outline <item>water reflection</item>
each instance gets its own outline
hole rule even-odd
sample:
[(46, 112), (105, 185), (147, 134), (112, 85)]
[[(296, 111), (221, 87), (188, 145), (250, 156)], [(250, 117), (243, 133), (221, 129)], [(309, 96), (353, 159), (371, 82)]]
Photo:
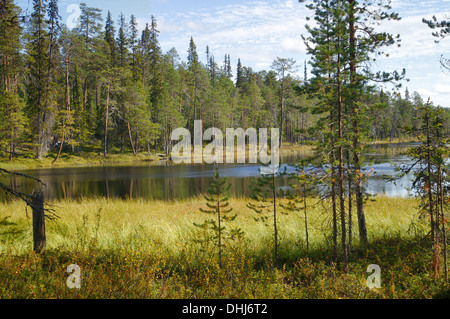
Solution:
[[(100, 196), (110, 198), (139, 198), (167, 200), (188, 198), (206, 192), (211, 181), (216, 165), (173, 165), (166, 160), (157, 165), (139, 166), (99, 167), (41, 169), (22, 171), (22, 173), (38, 178), (46, 184), (45, 191), (47, 198), (54, 199), (71, 199)], [(384, 180), (381, 175), (391, 175), (395, 173), (391, 163), (405, 163), (410, 160), (400, 153), (410, 144), (405, 144), (392, 151), (390, 146), (377, 146), (374, 152), (365, 154), (366, 159), (371, 162), (365, 169), (369, 170), (374, 167), (375, 173), (368, 180), (366, 187), (368, 193), (375, 194), (383, 194), (389, 196), (409, 196), (405, 187), (410, 186), (411, 175), (404, 177), (397, 185)], [(231, 194), (239, 196), (250, 196), (250, 180), (259, 176), (259, 165), (249, 164), (237, 164), (233, 165), (220, 165), (220, 175), (226, 178), (231, 185)], [(7, 183), (16, 189), (31, 194), (33, 190), (38, 187), (37, 183), (19, 176), (14, 176), (7, 180), (3, 179), (2, 183)], [(297, 152), (282, 153), (282, 166), (291, 163), (304, 156)], [(278, 181), (278, 187), (288, 186), (287, 176)], [(288, 171), (294, 171), (293, 167), (288, 166)], [(4, 194), (0, 194), (0, 198), (5, 198)]]

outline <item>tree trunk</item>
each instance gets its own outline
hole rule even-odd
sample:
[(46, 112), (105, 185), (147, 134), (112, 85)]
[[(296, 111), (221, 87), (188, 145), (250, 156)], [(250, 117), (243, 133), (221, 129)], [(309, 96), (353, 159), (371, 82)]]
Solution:
[(427, 158), (427, 179), (425, 187), (428, 194), (428, 203), (429, 207), (430, 221), (432, 241), (433, 245), (436, 243), (436, 236), (435, 221), (433, 209), (433, 196), (432, 191), (431, 168), (431, 156), (430, 151), (431, 145), (429, 115), (427, 115), (426, 120), (426, 136), (427, 140), (426, 144), (427, 152), (426, 156)]
[(284, 116), (284, 102), (285, 104), (284, 97), (284, 68), (282, 72), (281, 92), (281, 105), (280, 124), (280, 139), (279, 144), (280, 142), (280, 148), (282, 145), (283, 128)]
[(137, 156), (137, 154), (134, 144), (133, 146), (133, 141), (131, 131), (130, 124), (128, 120), (127, 125), (128, 132), (130, 143), (132, 150), (134, 156)]
[(350, 173), (350, 153), (351, 152), (347, 151), (347, 158), (348, 178), (348, 250), (350, 254), (350, 252), (352, 244), (352, 196), (353, 198), (352, 189), (352, 181)]
[[(63, 145), (65, 141), (65, 135), (63, 132), (63, 135), (62, 140), (60, 145), (59, 150), (56, 157), (55, 158), (52, 162), (53, 165), (56, 161), (57, 161), (60, 156), (63, 146)], [(63, 129), (64, 131), (64, 128)]]
[(447, 250), (446, 221), (444, 213), (444, 192), (443, 187), (442, 172), (442, 168), (443, 167), (439, 166), (438, 173), (438, 179), (440, 199), (439, 201), (440, 203), (441, 220), (442, 230), (443, 244), (444, 266), (444, 272), (445, 282), (448, 282), (448, 269), (447, 254)]
[[(333, 260), (336, 261), (337, 259), (337, 216), (336, 193), (336, 168), (334, 163), (335, 161), (335, 146), (334, 135), (331, 138), (331, 150), (332, 148), (331, 155), (331, 190), (332, 212), (332, 234), (333, 256)], [(332, 123), (330, 130), (334, 133), (334, 126)], [(331, 113), (331, 122), (334, 122), (334, 117)]]
[(108, 83), (107, 86), (106, 99), (105, 114), (105, 118), (104, 137), (104, 156), (106, 159), (107, 155), (107, 139), (108, 127), (109, 109), (109, 103), (110, 85), (112, 84)]
[(222, 249), (221, 230), (221, 220), (220, 203), (220, 196), (217, 202), (218, 223), (218, 235), (219, 261), (219, 267), (222, 268)]
[(83, 110), (86, 111), (87, 107), (87, 89), (88, 83), (87, 83), (88, 81), (86, 77), (83, 87)]
[(275, 179), (275, 174), (272, 175), (273, 197), (273, 206), (274, 212), (273, 216), (274, 230), (274, 261), (278, 260), (277, 259), (278, 249), (278, 239), (277, 220), (276, 201)]
[[(336, 76), (337, 84), (337, 97), (338, 135), (339, 146), (338, 149), (338, 165), (339, 193), (340, 210), (341, 228), (341, 242), (342, 248), (344, 269), (347, 273), (347, 257), (348, 259), (347, 250), (346, 228), (345, 215), (345, 189), (344, 185), (343, 150), (342, 144), (343, 140), (343, 128), (342, 111), (343, 113), (342, 104), (341, 79), (341, 55), (338, 51), (337, 64), (337, 72)], [(341, 41), (340, 34), (338, 29), (338, 48), (340, 51)], [(338, 4), (339, 7), (339, 1)]]
[(395, 127), (396, 121), (398, 109), (398, 107), (395, 108), (395, 109), (393, 121), (391, 130), (390, 135), (390, 142), (392, 142), (393, 137), (394, 139)]
[(303, 206), (304, 211), (305, 227), (306, 245), (306, 255), (309, 256), (309, 235), (308, 228), (307, 209), (307, 198), (306, 191), (307, 187), (306, 182), (306, 176), (305, 176), (303, 184), (303, 200), (304, 208)]
[[(353, 115), (354, 117), (352, 122), (353, 130), (353, 148), (354, 156), (353, 156), (355, 175), (355, 187), (356, 203), (360, 242), (363, 247), (367, 246), (369, 242), (368, 237), (364, 209), (364, 197), (362, 180), (360, 176), (361, 168), (361, 156), (359, 148), (360, 147), (359, 136), (359, 125), (358, 121), (359, 111), (356, 101), (357, 101), (357, 94), (354, 89), (350, 98), (353, 105)], [(358, 85), (358, 79), (356, 71), (356, 41), (355, 14), (354, 15), (355, 7), (355, 0), (349, 0), (350, 12), (349, 20), (350, 38), (350, 81), (353, 88)]]
[(33, 232), (33, 248), (35, 252), (40, 254), (44, 252), (46, 247), (45, 219), (44, 200), (44, 196), (42, 191), (38, 192), (33, 192), (32, 199), (32, 210)]

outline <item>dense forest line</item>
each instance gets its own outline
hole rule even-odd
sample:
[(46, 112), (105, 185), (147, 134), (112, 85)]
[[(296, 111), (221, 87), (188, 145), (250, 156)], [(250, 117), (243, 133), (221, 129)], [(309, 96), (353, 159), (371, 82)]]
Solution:
[[(201, 119), (205, 128), (213, 126), (219, 128), (280, 127), (284, 142), (301, 143), (317, 139), (316, 124), (323, 115), (313, 111), (320, 103), (302, 89), (308, 81), (307, 62), (304, 63), (304, 77), (295, 76), (300, 67), (293, 59), (279, 57), (274, 60), (271, 69), (257, 72), (239, 62), (233, 71), (229, 53), (221, 53), (223, 61), (207, 48), (197, 49), (193, 38), (185, 40), (188, 53), (187, 61), (182, 61), (174, 47), (163, 54), (158, 38), (159, 33), (156, 19), (152, 16), (151, 22), (139, 33), (135, 16), (114, 19), (109, 11), (105, 17), (100, 9), (82, 3), (78, 27), (70, 29), (61, 22), (57, 0), (34, 0), (30, 17), (22, 16), (21, 9), (11, 0), (2, 0), (0, 14), (0, 71), (1, 77), (0, 100), (0, 156), (12, 158), (32, 152), (36, 158), (45, 157), (50, 150), (77, 152), (87, 148), (101, 148), (105, 156), (113, 149), (120, 152), (162, 151), (169, 154), (171, 147), (170, 134), (173, 129), (183, 126), (193, 131), (193, 120)], [(368, 106), (367, 117), (362, 124), (365, 137), (375, 140), (405, 136), (404, 126), (416, 126), (417, 107), (425, 103), (417, 92), (410, 94), (407, 89), (401, 94), (372, 87), (362, 102)], [(450, 121), (445, 121), (447, 134)]]

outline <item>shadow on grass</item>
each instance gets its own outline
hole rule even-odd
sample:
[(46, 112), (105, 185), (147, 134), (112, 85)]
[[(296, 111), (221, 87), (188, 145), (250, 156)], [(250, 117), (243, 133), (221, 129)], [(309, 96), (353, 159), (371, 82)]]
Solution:
[[(367, 249), (353, 248), (350, 256), (348, 273), (342, 272), (340, 258), (333, 260), (331, 248), (325, 247), (313, 247), (307, 257), (304, 251), (286, 241), (280, 247), (278, 260), (274, 263), (269, 245), (258, 251), (249, 251), (246, 245), (237, 245), (225, 253), (223, 267), (218, 266), (215, 249), (199, 251), (197, 246), (188, 244), (178, 254), (172, 254), (160, 247), (153, 247), (147, 252), (125, 248), (117, 249), (101, 249), (94, 246), (71, 250), (62, 248), (50, 250), (41, 256), (31, 252), (18, 256), (0, 255), (0, 298), (7, 298), (207, 298), (340, 298), (449, 298), (449, 286), (441, 280), (435, 281), (430, 270), (430, 242), (428, 238), (406, 238), (394, 237), (374, 240)], [(71, 264), (78, 264), (82, 271), (82, 290), (69, 290), (66, 285), (66, 267)], [(373, 290), (367, 289), (366, 281), (369, 274), (366, 270), (369, 264), (378, 264), (381, 269), (382, 288)]]

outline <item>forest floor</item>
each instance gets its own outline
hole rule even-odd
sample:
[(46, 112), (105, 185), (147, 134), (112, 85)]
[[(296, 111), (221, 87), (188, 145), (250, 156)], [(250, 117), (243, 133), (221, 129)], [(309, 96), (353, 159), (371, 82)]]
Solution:
[[(303, 213), (278, 214), (279, 244), (278, 259), (273, 258), (273, 227), (255, 221), (255, 213), (247, 207), (248, 198), (230, 198), (230, 205), (238, 218), (225, 224), (226, 229), (238, 226), (244, 233), (243, 237), (224, 241), (222, 268), (218, 263), (218, 251), (211, 233), (194, 225), (215, 217), (198, 211), (200, 207), (206, 208), (204, 198), (193, 198), (181, 201), (161, 201), (106, 199), (102, 198), (58, 201), (51, 204), (59, 218), (46, 223), (47, 251), (39, 256), (32, 251), (32, 229), (30, 212), (25, 213), (25, 204), (17, 201), (0, 204), (0, 298), (120, 298), (181, 299), (241, 298), (245, 299), (356, 298), (449, 298), (450, 286), (444, 283), (442, 277), (436, 281), (430, 267), (432, 258), (431, 245), (428, 236), (428, 220), (416, 214), (418, 201), (412, 198), (397, 198), (379, 197), (367, 203), (366, 212), (370, 243), (367, 249), (359, 249), (356, 222), (353, 227), (348, 272), (343, 271), (340, 257), (333, 263), (331, 244), (331, 216), (323, 211), (330, 205), (326, 202), (308, 210), (309, 251), (306, 250), (305, 224)], [(69, 275), (66, 270), (70, 264), (79, 265), (81, 274), (81, 289), (69, 289), (66, 283)], [(381, 287), (369, 289), (367, 267), (373, 264), (380, 265)], [(313, 205), (317, 200), (311, 199), (308, 205)]]

